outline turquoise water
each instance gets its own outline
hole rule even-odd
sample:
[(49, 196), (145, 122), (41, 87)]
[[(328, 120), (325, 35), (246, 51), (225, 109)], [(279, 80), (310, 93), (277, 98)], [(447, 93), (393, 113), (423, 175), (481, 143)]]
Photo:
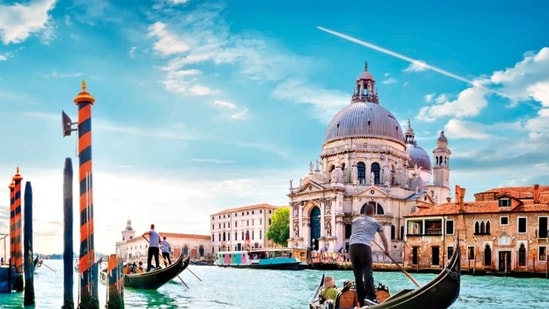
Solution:
[[(199, 266), (191, 265), (190, 269), (203, 281), (198, 280), (192, 273), (186, 270), (179, 276), (189, 286), (189, 290), (177, 278), (156, 291), (143, 291), (125, 290), (125, 308), (133, 308), (243, 308), (306, 308), (314, 290), (318, 285), (323, 273), (334, 275), (338, 286), (342, 285), (343, 280), (352, 278), (352, 271), (319, 271), (315, 270), (285, 271), (221, 268), (214, 266)], [(506, 277), (486, 277), (463, 275), (460, 296), (452, 308), (549, 308), (549, 279), (522, 279)], [(35, 308), (60, 308), (63, 304), (63, 277), (61, 260), (47, 260), (44, 262), (56, 272), (40, 266), (35, 276)], [(388, 285), (393, 293), (404, 288), (412, 288), (416, 286), (401, 272), (374, 272), (376, 283), (381, 282)], [(0, 308), (23, 308), (23, 293), (0, 294)], [(421, 284), (428, 282), (435, 274), (410, 274)], [(106, 301), (106, 286), (99, 284), (100, 308), (104, 308)], [(75, 304), (77, 304), (78, 285), (75, 278)]]

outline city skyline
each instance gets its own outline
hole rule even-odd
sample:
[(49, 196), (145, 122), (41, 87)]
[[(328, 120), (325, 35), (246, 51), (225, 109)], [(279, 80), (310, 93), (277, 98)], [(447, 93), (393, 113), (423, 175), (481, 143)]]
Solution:
[(76, 134), (62, 138), (61, 110), (77, 121), (77, 108), (72, 99), (80, 92), (83, 79), (96, 101), (92, 108), (95, 236), (96, 252), (112, 253), (129, 218), (138, 235), (154, 223), (159, 231), (209, 235), (209, 216), (224, 209), (261, 203), (287, 205), (291, 178), (296, 183), (308, 173), (309, 163), (318, 160), (328, 123), (337, 112), (350, 103), (354, 82), (368, 62), (368, 69), (376, 79), (380, 104), (393, 113), (404, 129), (409, 119), (419, 144), (430, 156), (440, 131), (445, 131), (451, 152), (450, 192), (456, 184), (466, 188), (469, 201), (474, 193), (502, 186), (528, 186), (549, 183), (547, 159), (549, 88), (549, 44), (546, 31), (549, 25), (544, 13), (549, 5), (541, 0), (523, 6), (510, 1), (465, 1), (455, 4), (426, 1), (378, 3), (315, 1), (252, 1), (248, 2), (171, 0), (134, 2), (33, 0), (25, 2), (0, 2), (0, 139), (5, 147), (0, 159), (0, 234), (9, 230), (9, 185), (17, 167), (34, 189), (34, 252), (57, 253), (63, 250), (63, 169), (65, 157), (71, 157), (77, 179)]

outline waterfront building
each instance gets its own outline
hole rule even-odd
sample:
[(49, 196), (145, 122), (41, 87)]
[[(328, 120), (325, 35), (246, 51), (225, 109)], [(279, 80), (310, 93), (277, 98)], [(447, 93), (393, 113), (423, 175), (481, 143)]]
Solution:
[(440, 269), (453, 253), (455, 240), (459, 233), (462, 256), (461, 265), (463, 273), (486, 274), (536, 275), (547, 276), (549, 259), (548, 250), (549, 186), (534, 185), (530, 187), (508, 187), (496, 188), (474, 194), (474, 201), (464, 203), (465, 189), (456, 185), (454, 202), (449, 197), (446, 202), (435, 206), (420, 206), (416, 212), (406, 216), (406, 236), (407, 249), (404, 260), (404, 267), (421, 270), (430, 269)]
[[(449, 196), (450, 162), (451, 153), (446, 136), (441, 132), (436, 141), (436, 147), (433, 151), (434, 167), (427, 152), (416, 143), (414, 130), (408, 120), (406, 132), (402, 130), (400, 123), (392, 113), (380, 104), (374, 78), (366, 66), (355, 82), (355, 88), (351, 98), (351, 102), (335, 115), (327, 128), (319, 159), (309, 163), (309, 171), (297, 184), (290, 180), (289, 194), (290, 212), (290, 235), (288, 246), (298, 248), (309, 248), (315, 251), (339, 251), (348, 250), (348, 243), (351, 232), (351, 220), (362, 212), (365, 204), (373, 204), (376, 210), (376, 218), (384, 227), (390, 243), (391, 253), (397, 260), (401, 260), (404, 244), (403, 240), (404, 224), (403, 216), (414, 212), (418, 207), (434, 205), (443, 201)], [(373, 245), (374, 261), (384, 261), (384, 256), (379, 248)]]
[(271, 218), (274, 212), (280, 207), (268, 204), (258, 204), (227, 209), (213, 214), (210, 217), (211, 240), (214, 254), (220, 251), (231, 251), (248, 250), (254, 248), (268, 248), (273, 246), (273, 242), (269, 240), (266, 235), (271, 224)]
[[(186, 255), (190, 255), (192, 261), (197, 261), (206, 260), (210, 261), (214, 259), (212, 247), (209, 235), (203, 235), (179, 233), (165, 232), (158, 231), (161, 238), (165, 237), (170, 244), (174, 256), (177, 257), (182, 254)], [(141, 236), (144, 231), (136, 235), (134, 230), (131, 224), (131, 220), (127, 220), (127, 224), (125, 228), (121, 233), (123, 237), (121, 241), (116, 242), (116, 254), (126, 260), (146, 260), (148, 248), (148, 241)]]

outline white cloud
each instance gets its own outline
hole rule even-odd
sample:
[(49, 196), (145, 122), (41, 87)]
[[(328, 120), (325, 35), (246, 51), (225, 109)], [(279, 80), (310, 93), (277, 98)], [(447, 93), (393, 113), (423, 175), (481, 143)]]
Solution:
[(410, 63), (410, 65), (403, 71), (408, 72), (418, 72), (425, 71), (429, 69), (429, 66), (423, 61), (419, 60), (415, 60)]
[(389, 77), (380, 82), (385, 85), (392, 84), (393, 84), (397, 82), (397, 80), (396, 79), (392, 77)]
[(42, 34), (44, 40), (48, 41), (53, 35), (51, 26), (49, 23), (49, 11), (53, 9), (57, 0), (35, 0), (26, 5), (18, 3), (11, 5), (0, 5), (0, 36), (4, 44), (16, 43), (20, 43), (27, 39), (32, 33)]
[[(424, 121), (431, 122), (441, 117), (455, 117), (459, 118), (477, 116), (483, 108), (487, 105), (486, 95), (490, 92), (487, 88), (472, 87), (462, 91), (455, 100), (449, 101), (445, 95), (440, 96), (435, 99), (436, 104), (434, 105), (423, 107), (421, 108), (417, 118)], [(430, 95), (429, 99), (433, 99), (432, 95)]]
[(524, 59), (520, 62), (516, 63), (514, 67), (494, 72), (491, 77), (491, 82), (497, 87), (499, 92), (503, 93), (511, 100), (512, 106), (520, 102), (524, 102), (533, 99), (539, 102), (544, 106), (549, 106), (549, 96), (539, 95), (547, 92), (549, 90), (543, 89), (549, 84), (549, 75), (546, 73), (549, 72), (549, 47), (545, 47), (536, 52), (529, 52), (524, 55)]
[(202, 85), (194, 85), (189, 88), (189, 89), (192, 94), (200, 96), (208, 95), (214, 93), (213, 89), (210, 88), (210, 87)]
[(189, 45), (175, 34), (167, 30), (166, 24), (161, 22), (157, 22), (149, 27), (149, 35), (157, 39), (153, 46), (154, 51), (164, 56), (172, 55), (185, 52), (189, 50)]
[(458, 139), (459, 138), (465, 138), (477, 140), (484, 140), (489, 138), (492, 136), (485, 131), (485, 125), (479, 123), (473, 122), (464, 121), (456, 119), (451, 119), (445, 126), (444, 130), (447, 136)]
[(213, 105), (220, 111), (222, 115), (227, 115), (229, 118), (237, 120), (242, 120), (247, 118), (248, 108), (244, 107), (240, 107), (237, 105), (231, 102), (224, 100), (217, 100), (213, 102)]
[(277, 85), (273, 93), (274, 98), (303, 104), (307, 104), (313, 106), (313, 117), (324, 123), (328, 123), (339, 110), (344, 106), (346, 102), (350, 102), (350, 94), (341, 92), (328, 90), (321, 88), (316, 89), (312, 87), (305, 82), (296, 80), (288, 80)]

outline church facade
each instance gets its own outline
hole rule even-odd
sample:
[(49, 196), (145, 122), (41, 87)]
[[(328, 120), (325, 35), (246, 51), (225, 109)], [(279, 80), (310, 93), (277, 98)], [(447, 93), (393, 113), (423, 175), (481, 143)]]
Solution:
[[(448, 140), (441, 131), (432, 154), (435, 165), (431, 164), (431, 157), (416, 142), (414, 132), (408, 120), (406, 132), (402, 130), (400, 123), (391, 112), (384, 108), (379, 102), (374, 78), (366, 67), (357, 79), (350, 103), (335, 115), (327, 129), (319, 158), (309, 164), (309, 171), (296, 185), (290, 180), (289, 202), (290, 206), (290, 235), (287, 246), (324, 251), (335, 251), (348, 250), (352, 219), (362, 213), (365, 205), (372, 204), (376, 210), (375, 218), (383, 224), (390, 243), (391, 255), (397, 259), (401, 259), (403, 250), (404, 216), (415, 212), (418, 206), (426, 206), (435, 205), (444, 201), (449, 197), (450, 160), (451, 152), (448, 147)], [(374, 261), (383, 259), (383, 254), (374, 254)], [(380, 253), (382, 249), (373, 244), (372, 251)], [(381, 245), (378, 238), (376, 242)]]

